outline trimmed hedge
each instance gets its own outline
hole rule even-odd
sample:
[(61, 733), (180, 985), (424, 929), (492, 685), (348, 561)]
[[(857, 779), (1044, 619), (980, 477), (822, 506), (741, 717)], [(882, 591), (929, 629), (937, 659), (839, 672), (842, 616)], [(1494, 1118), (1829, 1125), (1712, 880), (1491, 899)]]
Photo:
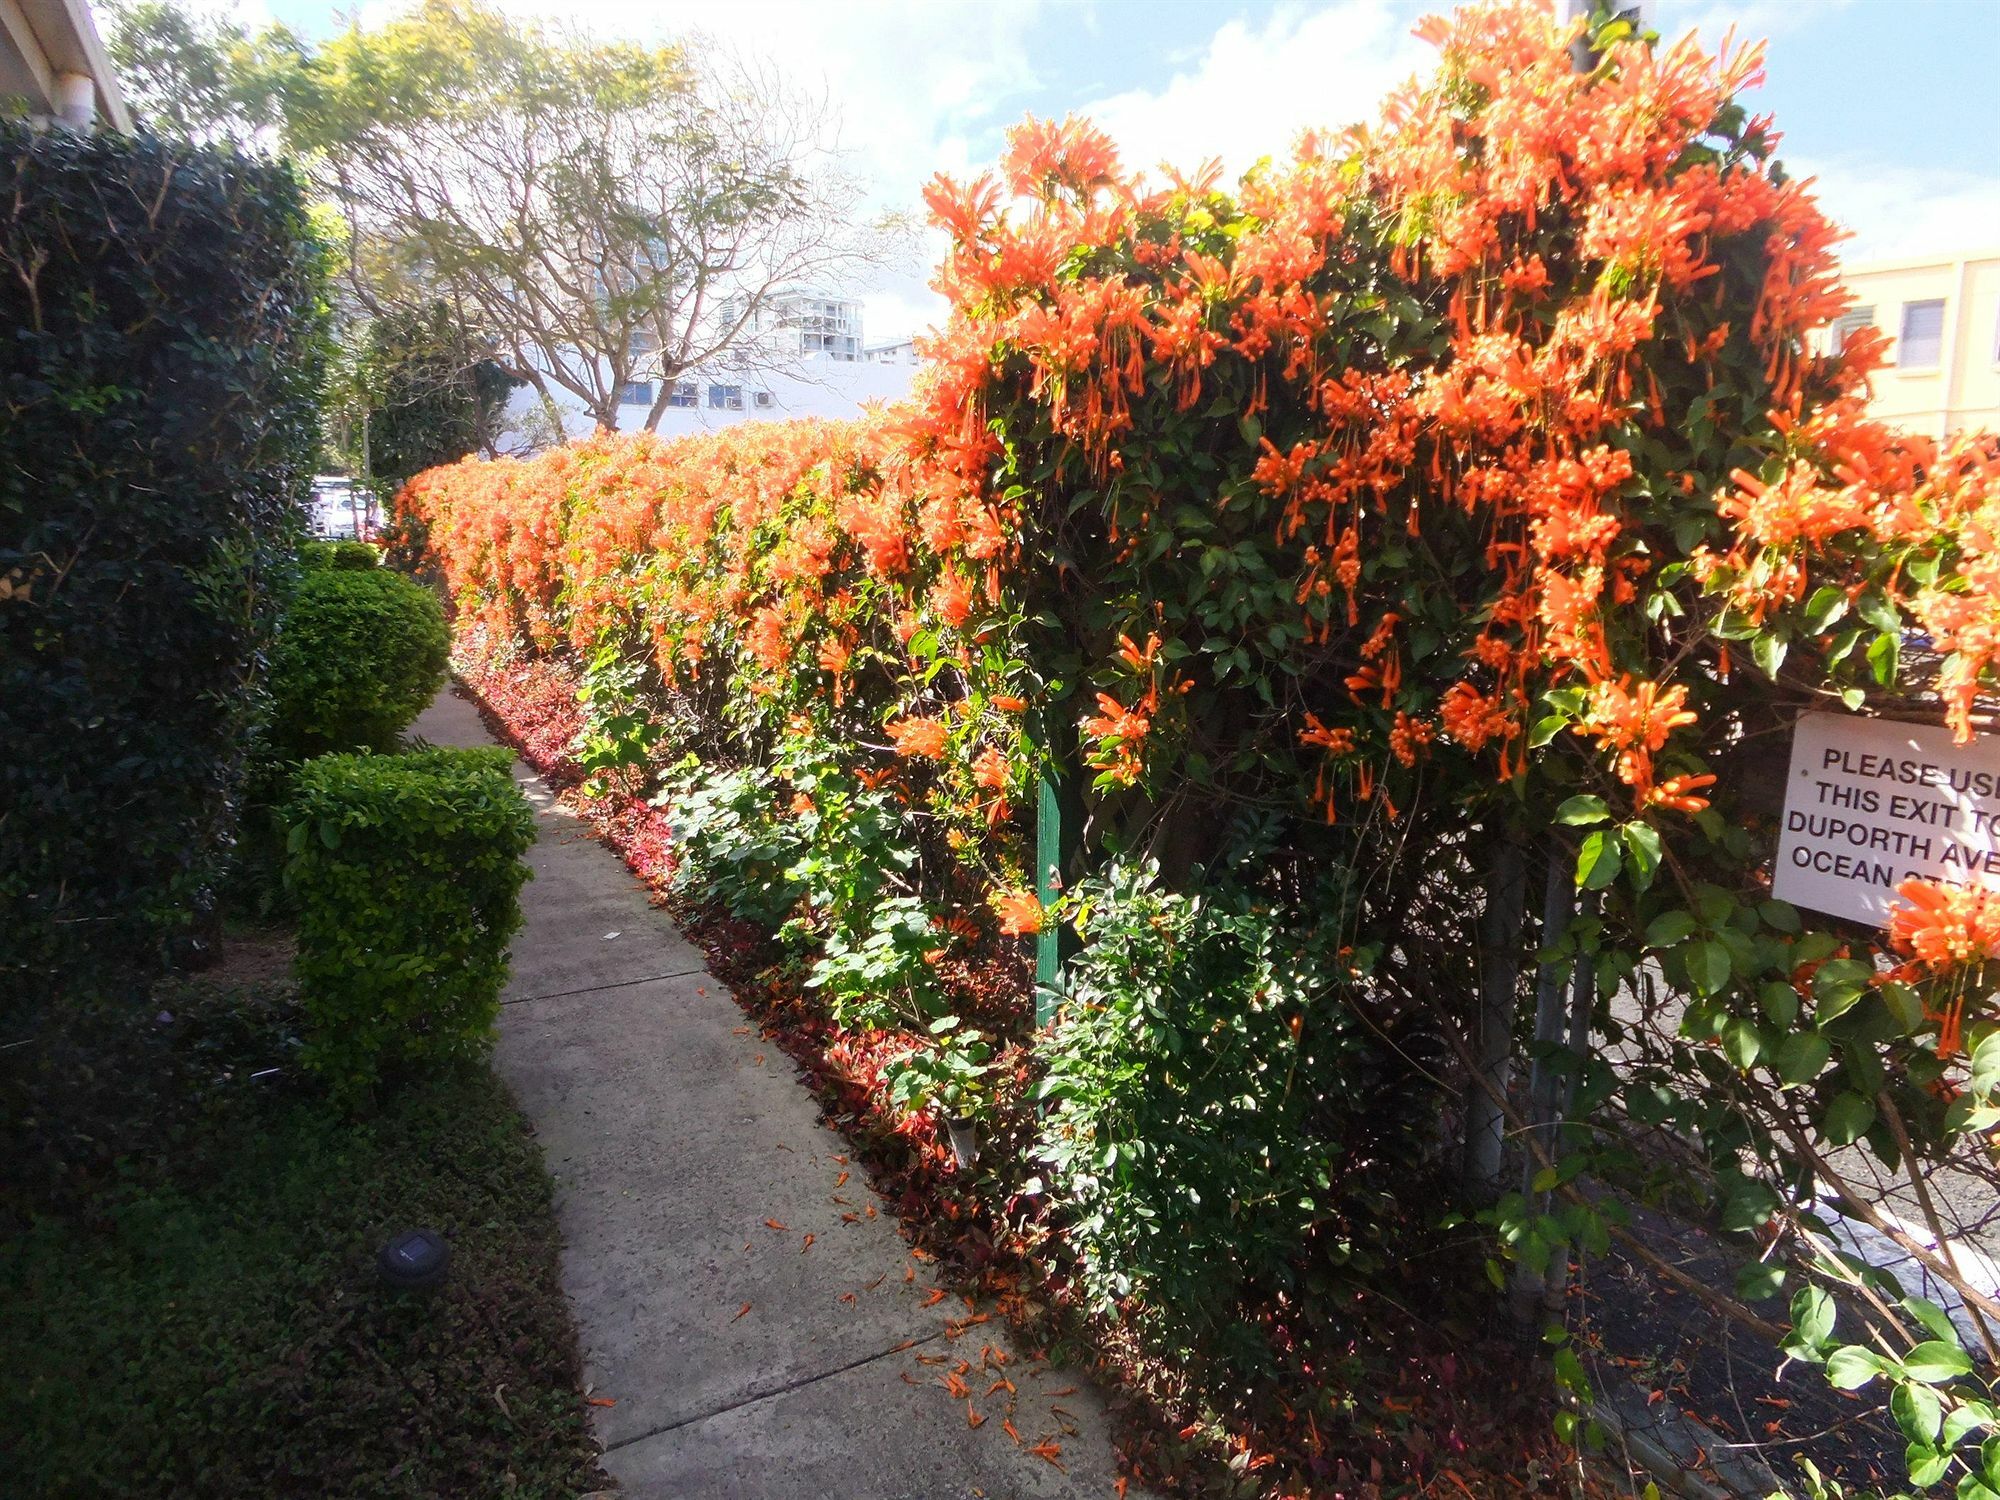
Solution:
[(325, 342), (324, 257), (289, 169), (223, 148), (0, 124), (0, 384), (0, 843), (0, 996), (48, 993), (52, 975), (71, 982), (155, 964), (204, 909), (234, 834), (245, 750), (260, 716), (259, 683), (282, 580), (301, 526), (318, 446), (317, 405)]
[(288, 832), (287, 886), (300, 908), (296, 969), (308, 1023), (302, 1060), (343, 1098), (359, 1098), (395, 1065), (444, 1062), (481, 1055), (487, 1046), (507, 972), (507, 943), (520, 924), (519, 891), (529, 874), (521, 858), (535, 838), (532, 811), (512, 780), (508, 751), (485, 749), (436, 749), (395, 756), (329, 755), (302, 766), (283, 816)]
[(301, 544), (298, 551), (298, 561), (301, 569), (308, 571), (331, 570), (365, 571), (379, 568), (382, 556), (377, 548), (366, 542), (343, 540), (312, 540)]
[(288, 606), (272, 661), (271, 692), (275, 703), (270, 742), (279, 755), (297, 759), (329, 751), (360, 749), (388, 750), (443, 685), (448, 662), (450, 633), (437, 598), (427, 590), (386, 568), (353, 571), (342, 565), (305, 571)]

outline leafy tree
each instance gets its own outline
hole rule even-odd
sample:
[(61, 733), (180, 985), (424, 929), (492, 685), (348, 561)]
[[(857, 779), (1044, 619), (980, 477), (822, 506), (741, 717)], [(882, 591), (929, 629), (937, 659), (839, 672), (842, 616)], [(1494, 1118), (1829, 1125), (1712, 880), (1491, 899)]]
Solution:
[(114, 0), (108, 8), (107, 46), (118, 71), (120, 82), (140, 123), (162, 134), (204, 142), (228, 140), (243, 142), (274, 132), (281, 122), (284, 94), (303, 57), (302, 44), (284, 28), (273, 27), (254, 37), (232, 21), (191, 14), (164, 0)]
[(481, 451), (492, 454), (509, 392), (517, 382), (471, 343), (445, 303), (435, 301), (415, 309), (390, 309), (370, 324), (357, 363), (356, 400), (363, 426), (350, 436), (359, 471), (379, 493), (392, 494), (418, 472)]
[(257, 33), (188, 17), (166, 0), (140, 0), (114, 12), (112, 46), (144, 118), (169, 134), (267, 139), (298, 159), (339, 214), (347, 243), (349, 295), (371, 317), (444, 303), (470, 343), (488, 349), (506, 375), (532, 386), (545, 405), (579, 406), (603, 426), (616, 425), (622, 388), (637, 380), (658, 382), (645, 425), (656, 428), (679, 374), (724, 359), (750, 368), (771, 360), (754, 333), (778, 293), (840, 283), (885, 252), (893, 222), (863, 222), (861, 185), (841, 169), (825, 107), (770, 72), (690, 48), (601, 41), (509, 18), (477, 0), (430, 0), (374, 29), (357, 24), (315, 48), (279, 26)]

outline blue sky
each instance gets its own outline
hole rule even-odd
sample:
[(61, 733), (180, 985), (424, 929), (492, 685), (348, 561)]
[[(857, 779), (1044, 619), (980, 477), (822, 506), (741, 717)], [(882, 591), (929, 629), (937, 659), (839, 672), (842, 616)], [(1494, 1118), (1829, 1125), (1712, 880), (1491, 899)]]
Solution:
[[(500, 0), (510, 12), (560, 15), (598, 32), (659, 38), (699, 31), (746, 57), (763, 57), (823, 92), (841, 119), (841, 142), (884, 206), (914, 207), (918, 185), (933, 171), (972, 172), (998, 155), (1005, 128), (1025, 114), (1087, 113), (1112, 132), (1130, 160), (1190, 165), (1215, 154), (1236, 170), (1263, 154), (1281, 154), (1303, 127), (1343, 125), (1372, 116), (1383, 90), (1429, 65), (1429, 50), (1408, 34), (1417, 17), (1444, 6), (1412, 0), (784, 0), (569, 0)], [(1695, 28), (1712, 44), (1733, 24), (1740, 38), (1769, 37), (1768, 82), (1748, 103), (1776, 117), (1794, 173), (1817, 176), (1827, 209), (1857, 233), (1849, 253), (1860, 260), (2000, 243), (2000, 0), (1649, 0), (1648, 21), (1670, 39)], [(247, 21), (272, 19), (320, 35), (354, 12), (374, 22), (401, 8), (397, 0), (204, 0)], [(870, 291), (870, 337), (903, 332), (926, 321), (935, 305), (915, 267)]]

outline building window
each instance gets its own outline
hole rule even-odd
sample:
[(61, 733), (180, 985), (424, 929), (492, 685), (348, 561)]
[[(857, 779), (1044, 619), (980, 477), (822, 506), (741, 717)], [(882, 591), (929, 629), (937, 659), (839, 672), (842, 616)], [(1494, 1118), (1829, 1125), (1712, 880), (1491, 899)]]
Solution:
[(754, 393), (754, 403), (757, 409), (771, 409), (775, 407), (775, 399), (772, 392), (761, 390)]
[(618, 401), (621, 406), (651, 406), (653, 399), (653, 386), (650, 381), (626, 382), (619, 387)]
[(1840, 316), (1832, 325), (1831, 338), (1831, 352), (1839, 353), (1854, 333), (1873, 327), (1875, 320), (1875, 310), (1873, 306), (1855, 308)]
[(708, 404), (711, 409), (740, 411), (744, 409), (744, 392), (743, 387), (735, 385), (711, 384), (708, 389)]
[(699, 404), (699, 392), (697, 384), (692, 381), (677, 381), (668, 397), (667, 406), (677, 408), (696, 408)]
[(1897, 356), (1898, 367), (1910, 369), (1933, 369), (1939, 366), (1941, 360), (1945, 302), (1941, 298), (1905, 303), (1902, 307), (1901, 333)]

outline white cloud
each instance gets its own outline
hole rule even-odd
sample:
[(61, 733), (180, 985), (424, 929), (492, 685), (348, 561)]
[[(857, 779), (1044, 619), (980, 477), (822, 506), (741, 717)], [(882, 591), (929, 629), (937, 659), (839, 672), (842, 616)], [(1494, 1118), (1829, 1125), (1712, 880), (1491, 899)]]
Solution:
[(1815, 177), (1817, 197), (1826, 213), (1855, 236), (1841, 247), (1843, 258), (1855, 261), (1910, 258), (1975, 250), (1990, 251), (2000, 244), (2000, 176), (1940, 167), (1919, 167), (1846, 159), (1817, 164), (1804, 160), (1794, 164), (1798, 175)]
[(1164, 161), (1186, 172), (1217, 156), (1233, 175), (1263, 156), (1282, 156), (1305, 129), (1336, 129), (1373, 119), (1384, 93), (1428, 64), (1432, 51), (1409, 34), (1413, 23), (1429, 7), (1397, 0), (1341, 0), (1318, 9), (1285, 4), (1258, 26), (1234, 19), (1222, 25), (1189, 65), (1158, 88), (1131, 90), (1084, 105), (1080, 111), (1114, 136), (1128, 165), (1151, 167)]

